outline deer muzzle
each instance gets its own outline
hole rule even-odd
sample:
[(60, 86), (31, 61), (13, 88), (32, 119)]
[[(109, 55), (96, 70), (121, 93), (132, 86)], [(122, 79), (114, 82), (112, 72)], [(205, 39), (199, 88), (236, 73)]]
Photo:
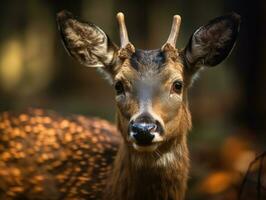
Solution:
[[(131, 121), (129, 127), (129, 140), (133, 143), (133, 147), (137, 150), (146, 150), (148, 151), (156, 149), (158, 145), (162, 140), (163, 138), (162, 139), (163, 130), (161, 125), (157, 120), (153, 119), (151, 115), (143, 114), (145, 115), (141, 115), (134, 120)], [(153, 147), (155, 148), (150, 148)]]

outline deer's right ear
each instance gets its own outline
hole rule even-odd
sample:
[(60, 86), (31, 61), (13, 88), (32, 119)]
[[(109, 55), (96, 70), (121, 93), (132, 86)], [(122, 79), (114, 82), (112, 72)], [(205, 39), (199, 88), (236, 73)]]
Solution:
[(71, 56), (75, 58), (80, 63), (88, 67), (109, 67), (114, 64), (117, 53), (116, 53), (118, 49), (116, 45), (112, 43), (106, 34), (98, 27), (91, 23), (82, 22), (75, 19), (71, 13), (67, 11), (62, 11), (57, 14), (57, 21), (59, 29), (64, 45)]

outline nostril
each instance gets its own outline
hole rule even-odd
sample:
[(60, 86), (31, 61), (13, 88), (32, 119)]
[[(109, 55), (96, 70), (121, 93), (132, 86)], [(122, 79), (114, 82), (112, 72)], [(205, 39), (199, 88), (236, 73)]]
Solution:
[(147, 124), (147, 130), (150, 131), (155, 131), (157, 129), (157, 125), (155, 124)]
[(131, 126), (131, 130), (134, 134), (140, 132), (141, 131), (141, 127), (137, 124), (132, 124)]

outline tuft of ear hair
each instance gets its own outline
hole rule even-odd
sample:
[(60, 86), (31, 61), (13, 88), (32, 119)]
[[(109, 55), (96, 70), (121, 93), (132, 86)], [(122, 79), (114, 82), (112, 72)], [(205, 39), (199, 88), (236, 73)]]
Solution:
[(184, 51), (184, 57), (186, 62), (190, 68), (197, 68), (202, 65), (210, 67), (218, 65), (220, 63), (229, 55), (233, 48), (240, 29), (240, 24), (241, 20), (239, 15), (235, 13), (231, 13), (226, 15), (218, 17), (212, 20), (207, 24), (197, 29), (191, 37), (189, 42)]

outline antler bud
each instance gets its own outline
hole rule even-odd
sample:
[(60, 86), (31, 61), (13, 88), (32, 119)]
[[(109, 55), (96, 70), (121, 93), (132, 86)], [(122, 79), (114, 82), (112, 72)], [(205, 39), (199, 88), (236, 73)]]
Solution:
[(181, 21), (181, 17), (178, 15), (174, 15), (172, 25), (170, 34), (167, 41), (163, 46), (164, 49), (164, 47), (167, 43), (171, 45), (173, 47), (177, 46), (176, 45), (176, 43), (179, 33), (179, 32)]
[(124, 14), (121, 12), (120, 11), (117, 15), (118, 25), (119, 23), (120, 34), (121, 48), (125, 48), (127, 45), (127, 44), (131, 43), (129, 41), (127, 30), (125, 23)]

